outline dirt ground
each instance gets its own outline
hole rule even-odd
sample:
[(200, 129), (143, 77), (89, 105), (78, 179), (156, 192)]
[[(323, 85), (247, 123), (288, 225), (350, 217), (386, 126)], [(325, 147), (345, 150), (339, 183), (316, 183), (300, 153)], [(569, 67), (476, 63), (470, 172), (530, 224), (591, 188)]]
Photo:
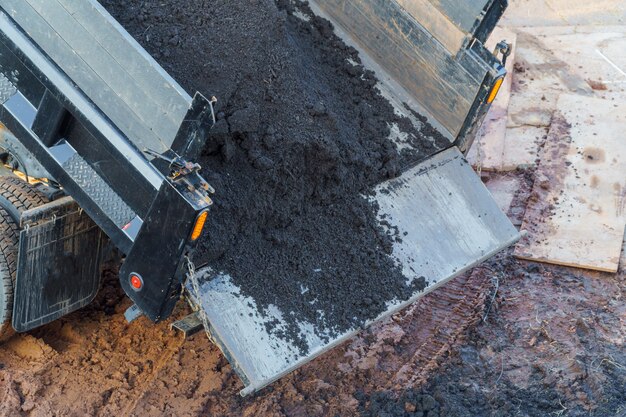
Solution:
[[(128, 325), (122, 313), (131, 305), (118, 284), (114, 266), (103, 274), (103, 288), (93, 304), (54, 323), (27, 334), (18, 335), (0, 348), (0, 416), (112, 416), (409, 416), (426, 417), (449, 416), (626, 416), (626, 269), (615, 275), (590, 272), (517, 260), (506, 252), (421, 299), (407, 310), (375, 326), (253, 396), (241, 398), (238, 393), (244, 387), (222, 354), (202, 333), (185, 340), (169, 328), (171, 321), (191, 312), (182, 300), (171, 320), (154, 326), (143, 317)], [(486, 181), (509, 176), (519, 184), (508, 216), (519, 225), (534, 181), (532, 169), (513, 173), (484, 175)], [(172, 34), (172, 44), (180, 42), (180, 33)]]
[[(237, 392), (244, 387), (220, 352), (200, 333), (187, 340), (169, 329), (169, 322), (154, 325), (142, 319), (127, 325), (122, 314), (129, 303), (118, 286), (115, 271), (106, 271), (103, 291), (92, 305), (61, 320), (29, 334), (18, 335), (0, 349), (0, 416), (82, 416), (86, 415), (187, 416), (223, 415), (266, 416), (519, 416), (626, 416), (626, 303), (626, 271), (611, 275), (519, 261), (505, 253), (427, 296), (406, 311), (379, 324), (252, 397), (241, 398)], [(509, 215), (515, 220), (521, 213), (533, 176), (517, 172), (521, 185)], [(183, 302), (174, 316), (181, 317), (189, 312)]]

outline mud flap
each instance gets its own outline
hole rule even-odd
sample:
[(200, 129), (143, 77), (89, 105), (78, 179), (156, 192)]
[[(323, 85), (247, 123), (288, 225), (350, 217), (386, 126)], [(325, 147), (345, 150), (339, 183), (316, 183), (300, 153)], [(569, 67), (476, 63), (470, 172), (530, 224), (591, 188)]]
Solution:
[(69, 196), (22, 213), (17, 273), (12, 323), (17, 332), (24, 332), (48, 323), (89, 304), (99, 291), (104, 240), (102, 231), (78, 206)]
[[(370, 318), (369, 325), (399, 311), (429, 292), (516, 242), (521, 236), (498, 207), (488, 191), (457, 148), (452, 148), (427, 160), (396, 179), (382, 184), (376, 188), (374, 197), (380, 206), (379, 216), (385, 217), (384, 223), (397, 227), (403, 236), (402, 241), (394, 243), (393, 256), (401, 265), (406, 277), (424, 276), (428, 282), (427, 287), (406, 300), (387, 300), (388, 310), (379, 316)], [(356, 334), (360, 329), (355, 329), (324, 341), (317, 335), (329, 333), (322, 329), (316, 329), (311, 323), (301, 323), (301, 331), (310, 346), (308, 354), (301, 354), (298, 347), (285, 340), (274, 337), (268, 332), (269, 322), (282, 322), (283, 312), (276, 309), (261, 317), (253, 300), (242, 295), (240, 290), (227, 275), (216, 274), (208, 267), (196, 272), (199, 279), (191, 279), (187, 284), (192, 301), (199, 309), (209, 336), (221, 349), (246, 386), (241, 395), (253, 393)]]

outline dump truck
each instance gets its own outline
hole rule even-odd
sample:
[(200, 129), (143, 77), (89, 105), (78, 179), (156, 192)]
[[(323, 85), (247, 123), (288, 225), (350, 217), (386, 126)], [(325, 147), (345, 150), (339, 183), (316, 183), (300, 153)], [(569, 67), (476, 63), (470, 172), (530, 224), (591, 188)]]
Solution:
[(242, 395), (253, 393), (356, 334), (361, 328), (396, 313), (429, 292), (513, 244), (521, 236), (498, 207), (465, 157), (506, 74), (503, 64), (509, 46), (502, 42), (494, 52), (483, 46), (507, 6), (506, 0), (476, 0), (468, 3), (445, 0), (310, 0), (312, 11), (334, 23), (336, 34), (359, 51), (365, 65), (377, 74), (386, 97), (426, 116), (449, 142), (449, 147), (372, 190), (382, 218), (401, 232), (403, 239), (394, 242), (393, 257), (407, 277), (426, 277), (427, 286), (406, 299), (387, 299), (387, 310), (358, 327), (337, 335), (310, 323), (301, 323), (301, 334), (309, 346), (304, 351), (287, 339), (275, 337), (266, 324), (279, 325), (286, 312), (273, 311), (260, 314), (254, 303), (244, 297), (227, 274), (191, 262), (191, 256), (220, 190), (214, 190), (202, 176), (196, 160), (215, 122), (215, 98), (187, 94), (96, 0), (0, 0), (0, 155), (3, 164), (0, 179), (0, 339), (37, 328), (90, 304), (100, 288), (101, 267), (114, 247), (122, 256), (119, 283), (133, 304), (125, 314), (129, 322), (142, 315), (157, 323), (168, 318), (183, 296), (196, 312), (172, 325), (188, 335), (202, 329), (223, 352), (245, 384)]

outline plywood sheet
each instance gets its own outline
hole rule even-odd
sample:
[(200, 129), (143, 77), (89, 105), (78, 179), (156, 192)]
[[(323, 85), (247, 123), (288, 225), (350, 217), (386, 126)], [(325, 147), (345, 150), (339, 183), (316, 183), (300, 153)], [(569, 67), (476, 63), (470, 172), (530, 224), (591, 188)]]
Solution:
[(626, 24), (626, 3), (622, 0), (527, 0), (521, 1), (509, 1), (509, 7), (504, 16), (503, 23), (510, 26), (536, 26), (559, 25), (619, 25)]
[(534, 168), (537, 162), (539, 146), (544, 142), (549, 129), (548, 127), (521, 126), (519, 127), (507, 128), (502, 160), (501, 171), (505, 172), (514, 171), (517, 169), (523, 169)]
[(510, 209), (516, 193), (520, 187), (520, 179), (515, 176), (509, 176), (509, 174), (493, 174), (485, 184), (499, 208), (505, 213), (508, 213)]
[(529, 234), (516, 246), (515, 255), (520, 258), (610, 272), (617, 272), (626, 222), (626, 142), (623, 137), (626, 130), (626, 103), (571, 94), (563, 94), (558, 101), (557, 110), (536, 176), (534, 189), (527, 208), (523, 227)]
[(494, 50), (498, 42), (505, 40), (511, 43), (513, 47), (513, 51), (507, 62), (506, 67), (508, 74), (497, 97), (494, 102), (483, 124), (480, 135), (471, 149), (468, 156), (469, 161), (475, 166), (480, 166), (482, 170), (491, 171), (496, 171), (502, 169), (502, 162), (504, 151), (508, 111), (511, 94), (511, 90), (517, 38), (516, 33), (504, 28), (497, 27), (492, 34), (486, 45), (487, 49)]
[(574, 58), (562, 51), (573, 47), (572, 42), (581, 41), (577, 39), (568, 39), (566, 35), (557, 42), (551, 40), (551, 36), (558, 35), (545, 36), (544, 28), (530, 28), (528, 29), (518, 29), (518, 37), (516, 55), (516, 70), (513, 83), (513, 93), (509, 105), (509, 114), (508, 127), (517, 127), (526, 126), (545, 127), (549, 126), (559, 95), (564, 92), (571, 92), (590, 96), (594, 95), (594, 91), (581, 74), (577, 72), (580, 61), (594, 55), (595, 44), (588, 44), (581, 50), (586, 52), (585, 55)]
[(525, 35), (532, 36), (541, 47), (549, 51), (554, 59), (568, 64), (568, 71), (582, 78), (597, 94), (601, 94), (605, 91), (622, 92), (626, 86), (626, 31), (626, 26), (620, 27), (570, 27), (524, 28), (519, 30)]
[(626, 56), (622, 51), (626, 50), (626, 27), (581, 27), (564, 26), (552, 27), (517, 28), (518, 36), (516, 54), (517, 70), (514, 75), (512, 96), (509, 102), (507, 131), (504, 142), (503, 161), (500, 170), (507, 171), (534, 166), (538, 151), (549, 126), (560, 95), (568, 92), (595, 97), (610, 98), (620, 102), (626, 100), (626, 96), (623, 91), (626, 84)]
[(622, 273), (626, 273), (626, 235), (623, 244), (621, 257), (620, 264), (620, 270)]

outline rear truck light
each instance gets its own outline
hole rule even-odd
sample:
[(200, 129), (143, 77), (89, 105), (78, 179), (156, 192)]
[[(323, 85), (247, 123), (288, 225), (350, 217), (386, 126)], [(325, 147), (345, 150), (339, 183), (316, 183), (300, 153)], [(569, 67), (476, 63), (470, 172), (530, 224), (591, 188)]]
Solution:
[(488, 105), (489, 104), (493, 103), (499, 92), (504, 80), (504, 77), (499, 77), (495, 82), (493, 86), (487, 101)]
[(199, 214), (195, 222), (195, 223), (191, 236), (191, 241), (196, 241), (202, 234), (208, 215), (208, 211), (203, 211), (203, 212)]
[(138, 274), (134, 273), (130, 273), (130, 282), (131, 288), (135, 291), (140, 291), (143, 287), (143, 281), (142, 277)]

